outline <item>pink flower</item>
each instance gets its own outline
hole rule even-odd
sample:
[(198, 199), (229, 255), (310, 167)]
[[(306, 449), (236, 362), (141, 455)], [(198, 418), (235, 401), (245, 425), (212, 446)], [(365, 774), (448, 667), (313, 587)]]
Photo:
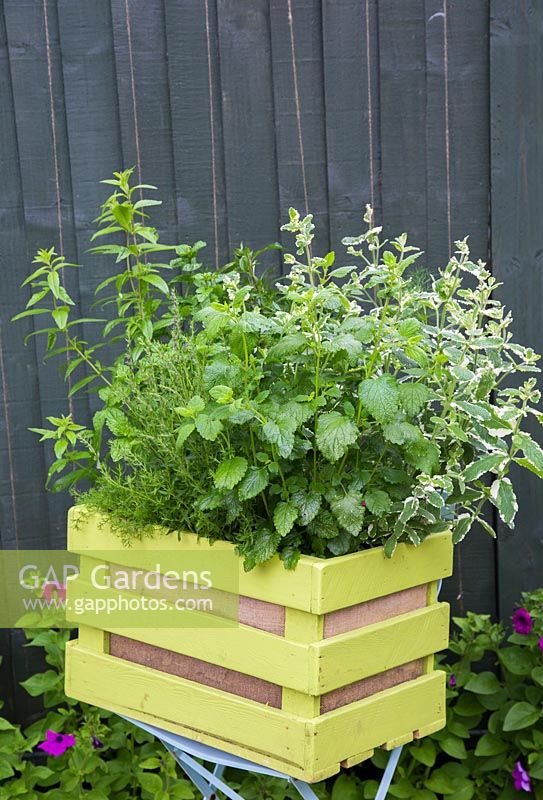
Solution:
[(514, 786), (516, 791), (532, 792), (532, 789), (530, 777), (526, 770), (523, 767), (521, 762), (517, 761), (514, 769), (511, 773), (514, 781)]
[(533, 629), (533, 620), (531, 614), (526, 609), (521, 607), (516, 610), (512, 616), (512, 620), (515, 633), (523, 635), (527, 635), (531, 633)]
[(55, 599), (63, 603), (66, 599), (66, 585), (55, 582), (49, 582), (44, 584), (42, 592), (42, 597), (50, 603)]
[(454, 688), (457, 686), (457, 680), (455, 675), (453, 674), (451, 674), (449, 680), (449, 687)]
[(540, 650), (543, 652), (543, 636), (541, 637), (540, 638), (538, 644)]
[(58, 733), (52, 730), (48, 730), (46, 733), (46, 740), (38, 745), (38, 747), (49, 755), (55, 757), (63, 755), (67, 749), (74, 746), (76, 742), (75, 736)]

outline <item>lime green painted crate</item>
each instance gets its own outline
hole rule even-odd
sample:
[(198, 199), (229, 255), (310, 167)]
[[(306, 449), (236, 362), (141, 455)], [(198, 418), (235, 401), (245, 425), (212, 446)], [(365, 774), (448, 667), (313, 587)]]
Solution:
[[(67, 646), (66, 693), (71, 697), (162, 727), (311, 782), (320, 780), (369, 757), (376, 746), (388, 749), (443, 728), (445, 721), (445, 673), (434, 670), (433, 655), (448, 645), (449, 605), (437, 601), (437, 582), (452, 572), (452, 540), (448, 533), (431, 536), (418, 549), (401, 543), (393, 559), (386, 559), (380, 548), (326, 560), (302, 556), (296, 571), (286, 571), (278, 558), (246, 574), (239, 559), (240, 611), (250, 609), (240, 625), (221, 628), (111, 628), (106, 618), (82, 614), (72, 617), (80, 625), (79, 638)], [(81, 576), (68, 584), (69, 604), (86, 596), (93, 552), (113, 550), (118, 565), (120, 545), (104, 519), (71, 509), (68, 550), (81, 556)], [(129, 552), (137, 551), (141, 566), (153, 571), (155, 551), (232, 551), (232, 545), (222, 541), (211, 545), (189, 533), (179, 537), (158, 532), (156, 537), (134, 542)]]

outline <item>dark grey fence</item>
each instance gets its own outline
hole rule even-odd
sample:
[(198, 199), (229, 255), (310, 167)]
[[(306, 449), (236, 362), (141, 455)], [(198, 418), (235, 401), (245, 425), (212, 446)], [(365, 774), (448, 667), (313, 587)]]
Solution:
[[(543, 103), (542, 84), (543, 6), (534, 0), (185, 0), (4, 0), (0, 5), (0, 258), (1, 280), (0, 374), (2, 387), (0, 422), (0, 540), (3, 548), (60, 547), (64, 545), (66, 498), (48, 496), (42, 489), (48, 456), (27, 429), (63, 407), (64, 384), (44, 366), (39, 345), (22, 346), (31, 325), (10, 326), (9, 319), (25, 301), (19, 288), (37, 245), (54, 245), (73, 261), (85, 262), (93, 218), (105, 193), (98, 181), (122, 166), (134, 165), (139, 178), (160, 186), (159, 226), (164, 240), (206, 240), (208, 263), (218, 265), (241, 240), (256, 247), (277, 239), (279, 226), (291, 205), (316, 214), (322, 248), (338, 247), (341, 236), (359, 231), (364, 203), (371, 202), (387, 233), (407, 232), (425, 252), (428, 268), (444, 264), (456, 238), (469, 234), (474, 255), (488, 259), (516, 316), (520, 339), (543, 350), (541, 318), (543, 251)], [(543, 496), (535, 480), (524, 478), (520, 490), (520, 515), (515, 536), (500, 529), (497, 545), (482, 532), (457, 549), (456, 575), (445, 591), (456, 609), (508, 613), (520, 590), (543, 583)], [(0, 635), (2, 693), (10, 696), (10, 712), (24, 716), (29, 710), (15, 684), (31, 667), (18, 633)], [(83, 311), (89, 311), (97, 275), (107, 275), (108, 263), (92, 257), (92, 270), (80, 271), (72, 288)], [(87, 416), (86, 401), (77, 401), (77, 414)]]

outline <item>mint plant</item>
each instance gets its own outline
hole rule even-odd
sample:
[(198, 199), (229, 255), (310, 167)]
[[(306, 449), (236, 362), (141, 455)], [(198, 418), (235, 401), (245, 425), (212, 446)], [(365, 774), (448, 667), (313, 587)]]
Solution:
[[(49, 315), (51, 324), (44, 329), (49, 355), (69, 353), (67, 378), (78, 368), (84, 373), (70, 392), (97, 388), (102, 404), (89, 429), (67, 416), (48, 419), (52, 427), (37, 430), (42, 438), (54, 441), (55, 457), (48, 476), (54, 490), (70, 487), (89, 508), (107, 513), (123, 539), (145, 534), (156, 524), (235, 542), (248, 570), (279, 552), (287, 567), (294, 567), (301, 552), (327, 558), (382, 544), (390, 557), (401, 540), (418, 546), (429, 534), (452, 527), (455, 543), (462, 540), (476, 521), (493, 537), (494, 531), (481, 515), (485, 503), (493, 503), (505, 525), (513, 527), (517, 504), (509, 473), (513, 462), (543, 477), (543, 451), (525, 429), (528, 417), (542, 421), (535, 378), (517, 379), (539, 371), (535, 352), (512, 341), (511, 316), (493, 294), (498, 285), (483, 263), (471, 261), (467, 240), (457, 242), (455, 255), (437, 276), (421, 280), (416, 264), (422, 253), (408, 244), (406, 235), (384, 241), (368, 206), (363, 235), (343, 240), (353, 264), (336, 267), (334, 251), (320, 256), (313, 252), (313, 219), (292, 209), (283, 229), (294, 235), (294, 253), (283, 256), (289, 273), (274, 282), (257, 276), (258, 253), (240, 247), (231, 262), (218, 272), (205, 271), (199, 262), (202, 245), (160, 245), (157, 231), (148, 221), (146, 209), (159, 201), (133, 198), (152, 186), (130, 186), (130, 169), (107, 181), (115, 187), (98, 218), (97, 237), (114, 240), (93, 250), (112, 255), (117, 267), (97, 288), (98, 303), (113, 319), (72, 319), (73, 304), (61, 281), (66, 262), (49, 249), (37, 255), (38, 268), (28, 280), (34, 292), (23, 315)], [(123, 352), (105, 363), (102, 354), (123, 342)], [(81, 332), (97, 325), (97, 338), (90, 344)], [(167, 251), (173, 256), (166, 264), (150, 259)], [(444, 519), (444, 507), (455, 509), (452, 520)]]

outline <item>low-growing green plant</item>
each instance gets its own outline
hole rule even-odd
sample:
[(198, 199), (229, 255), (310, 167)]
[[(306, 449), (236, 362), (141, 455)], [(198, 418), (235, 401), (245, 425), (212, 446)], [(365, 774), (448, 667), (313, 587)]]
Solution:
[[(522, 605), (513, 616), (513, 633), (507, 633), (502, 624), (493, 623), (489, 616), (470, 613), (464, 618), (454, 619), (459, 631), (451, 643), (448, 661), (447, 724), (445, 729), (407, 747), (389, 796), (409, 800), (436, 800), (442, 796), (451, 800), (511, 800), (524, 796), (543, 798), (543, 589), (523, 595)], [(373, 797), (371, 784), (365, 783), (363, 797)], [(384, 754), (379, 753), (373, 762), (383, 766)]]
[[(422, 252), (408, 245), (406, 235), (384, 241), (368, 207), (364, 234), (343, 240), (353, 264), (336, 267), (334, 253), (313, 254), (313, 221), (292, 209), (284, 229), (295, 237), (295, 253), (283, 256), (289, 272), (274, 284), (257, 276), (257, 255), (244, 248), (219, 272), (204, 271), (198, 261), (202, 245), (162, 246), (145, 210), (159, 201), (135, 198), (149, 186), (130, 186), (130, 169), (108, 181), (115, 189), (102, 208), (96, 236), (115, 240), (93, 250), (112, 255), (117, 267), (97, 288), (99, 305), (116, 313), (107, 321), (71, 318), (73, 303), (61, 281), (68, 264), (52, 250), (39, 251), (36, 270), (28, 280), (34, 293), (20, 316), (51, 316), (51, 324), (44, 328), (49, 356), (69, 353), (66, 377), (71, 382), (77, 369), (84, 374), (69, 390), (97, 389), (102, 404), (89, 430), (68, 416), (51, 418), (52, 429), (37, 429), (42, 438), (54, 442), (55, 459), (48, 476), (56, 490), (90, 481), (91, 491), (80, 496), (91, 508), (107, 512), (118, 531), (127, 539), (157, 524), (236, 542), (248, 569), (279, 552), (287, 567), (294, 567), (301, 552), (328, 557), (382, 544), (390, 557), (401, 540), (417, 545), (429, 534), (453, 525), (455, 543), (462, 540), (476, 520), (491, 536), (495, 533), (481, 515), (485, 502), (493, 503), (505, 524), (513, 527), (517, 503), (508, 473), (513, 462), (543, 477), (543, 451), (523, 428), (529, 415), (541, 421), (535, 377), (519, 385), (518, 376), (539, 371), (535, 352), (512, 341), (511, 316), (493, 295), (498, 285), (483, 263), (471, 261), (466, 240), (457, 242), (455, 255), (437, 276), (421, 281), (413, 269)], [(97, 356), (123, 341), (124, 351), (107, 364)], [(83, 333), (98, 323), (100, 333), (91, 345)], [(444, 503), (456, 508), (452, 523), (443, 519)], [(168, 250), (175, 256), (165, 264), (151, 258)]]
[(155, 738), (113, 714), (67, 698), (64, 693), (64, 650), (70, 631), (27, 630), (28, 646), (44, 648), (47, 663), (51, 668), (30, 678), (22, 684), (31, 696), (43, 698), (46, 715), (24, 731), (0, 717), (0, 800), (39, 800), (143, 800), (190, 800), (196, 796), (189, 781), (185, 778), (173, 758)]

